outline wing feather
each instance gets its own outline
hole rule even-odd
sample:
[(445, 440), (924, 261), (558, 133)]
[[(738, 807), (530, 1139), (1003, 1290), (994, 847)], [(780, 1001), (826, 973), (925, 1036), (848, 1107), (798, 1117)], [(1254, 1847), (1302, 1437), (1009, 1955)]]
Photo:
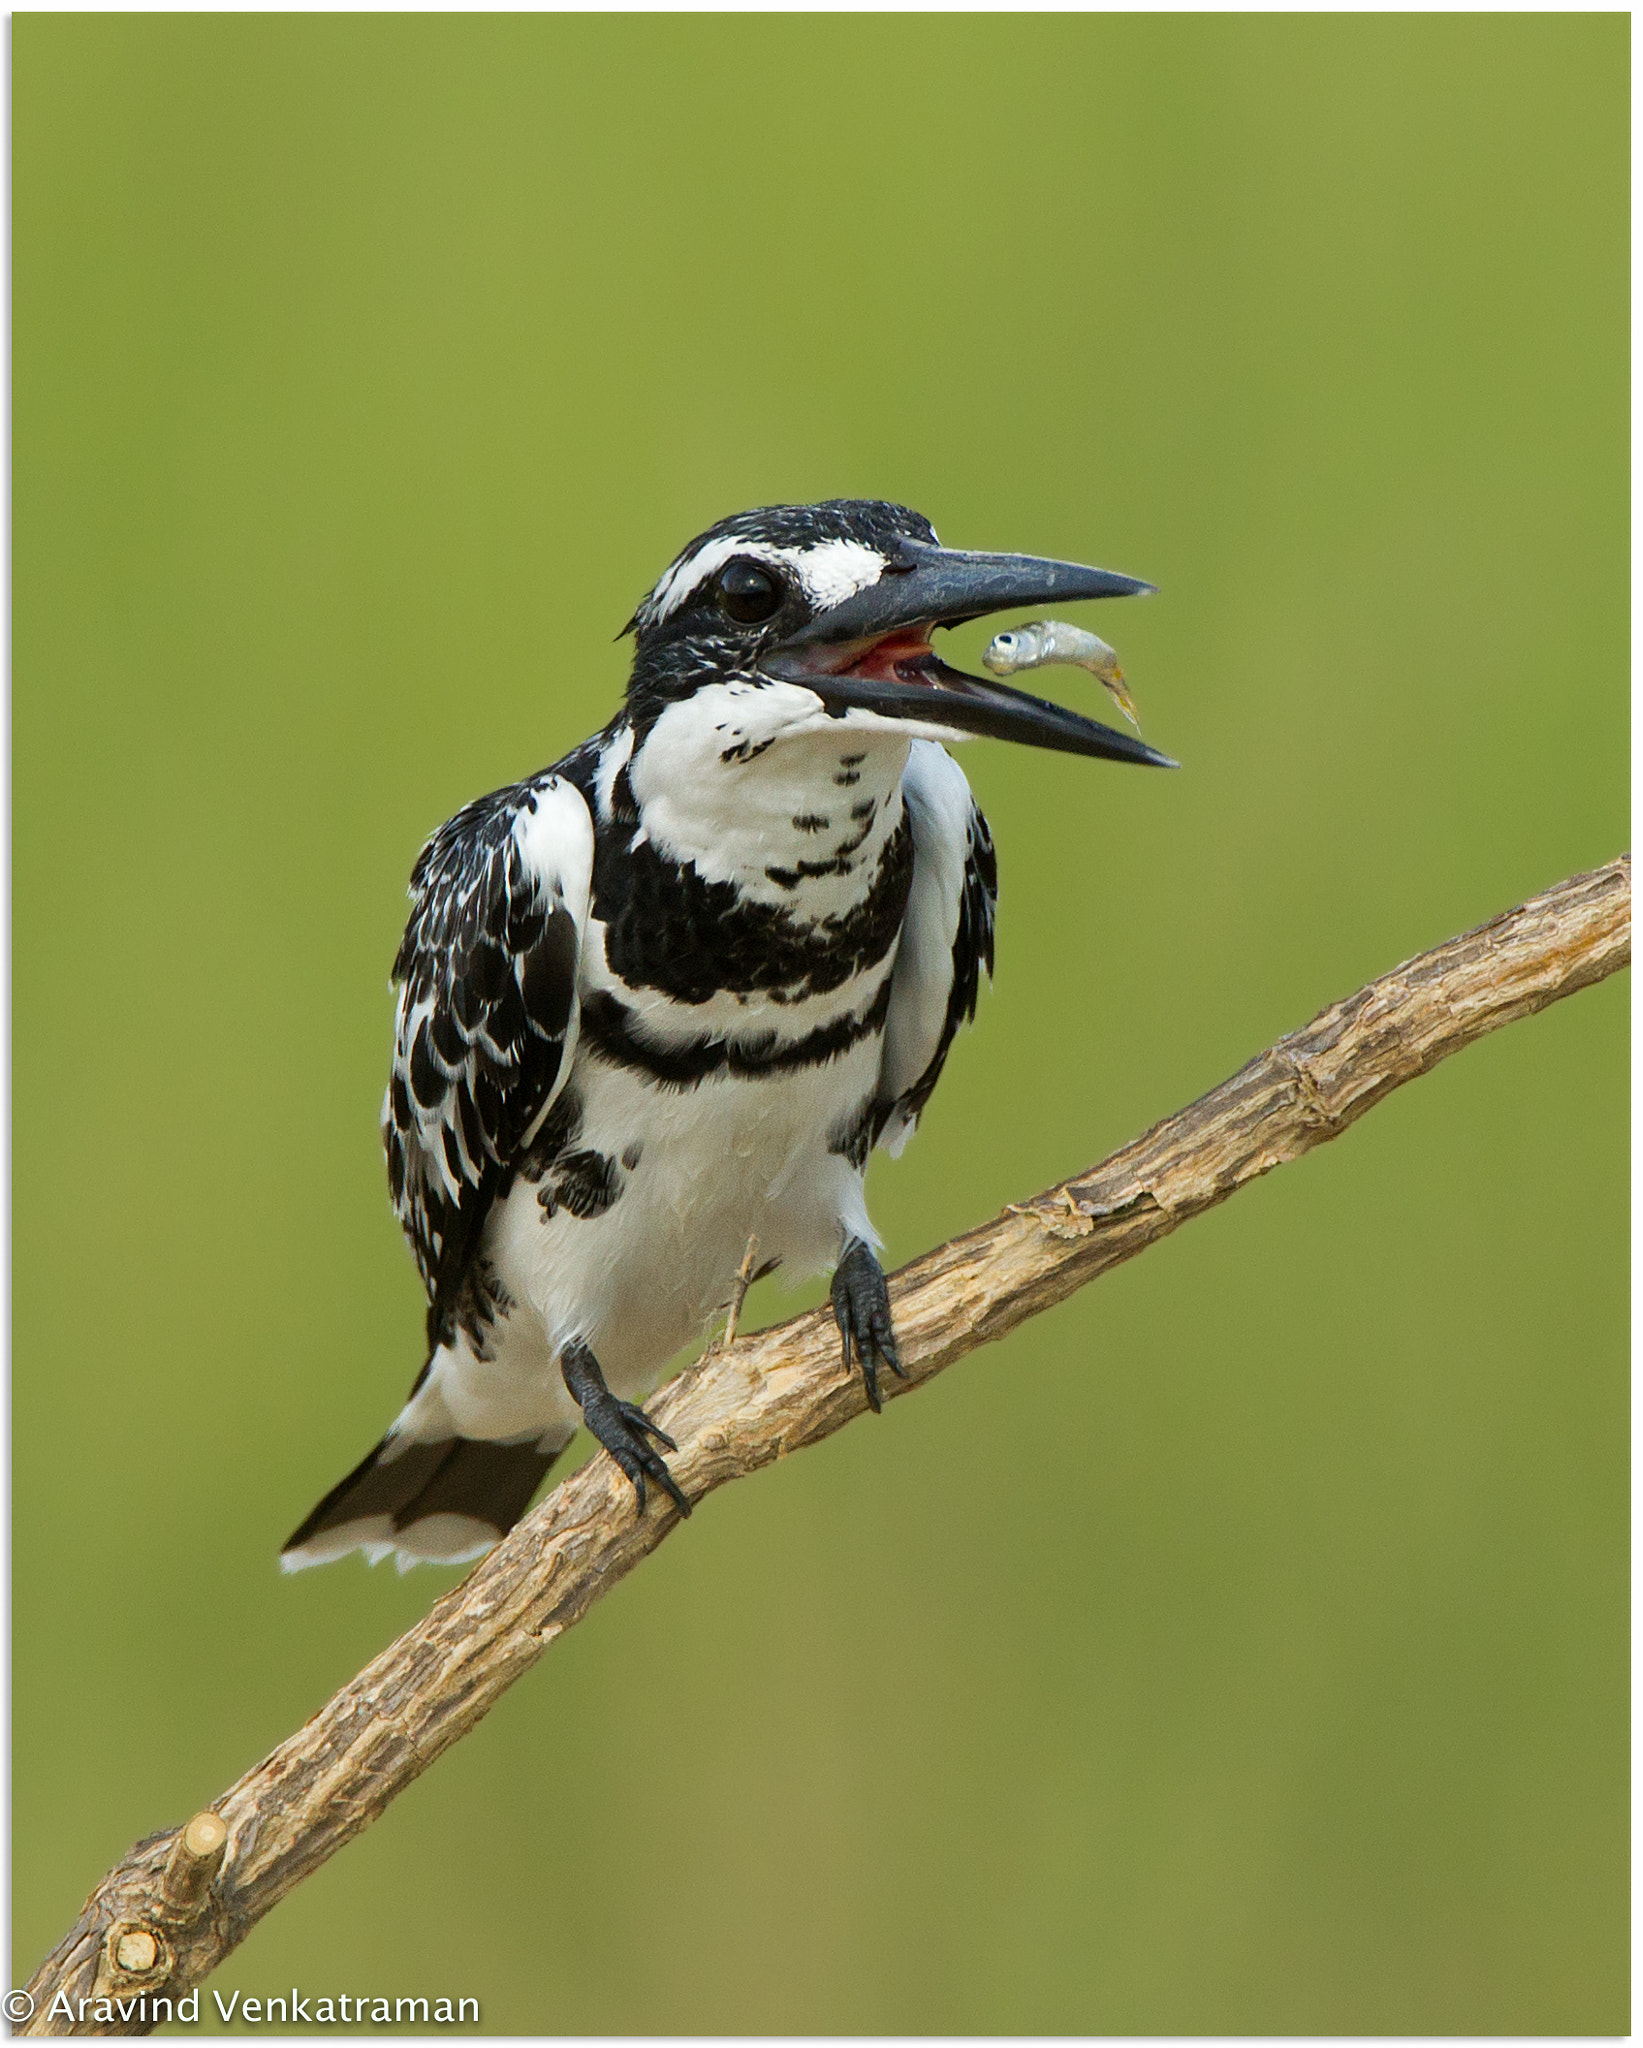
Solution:
[(593, 825), (586, 801), (567, 776), (551, 771), (471, 803), (437, 831), (422, 850), (411, 877), (412, 914), (392, 970), (398, 994), (394, 1059), (382, 1115), (391, 1196), (428, 1291), (430, 1344), (440, 1342), (493, 1200), (563, 1087), (573, 1058), (579, 1022), (577, 981), (593, 858)]
[(914, 741), (902, 784), (914, 844), (914, 872), (892, 983), (880, 1077), (877, 1138), (894, 1156), (905, 1146), (933, 1089), (959, 1027), (974, 1018), (982, 972), (993, 972), (996, 860), (987, 824), (957, 763), (939, 743)]

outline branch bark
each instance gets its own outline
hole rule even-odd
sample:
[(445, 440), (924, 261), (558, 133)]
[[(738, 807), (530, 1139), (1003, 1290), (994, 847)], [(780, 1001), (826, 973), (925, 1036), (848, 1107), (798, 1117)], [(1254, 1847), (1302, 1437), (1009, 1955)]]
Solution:
[[(186, 1825), (141, 1841), (103, 1881), (27, 1987), (35, 2006), (21, 2033), (144, 2033), (154, 2024), (153, 1997), (177, 1999), (205, 1977), (289, 1891), (363, 1830), (615, 1583), (671, 1534), (679, 1514), (657, 1488), (638, 1517), (629, 1484), (603, 1453), (552, 1492), (457, 1588), (347, 1684), (302, 1728)], [(1485, 1034), (1608, 976), (1630, 962), (1630, 855), (1622, 856), (1394, 969), (1269, 1048), (1219, 1087), (1090, 1169), (924, 1255), (894, 1277), (891, 1291), (907, 1380), (882, 1387), (887, 1399), (918, 1389), (967, 1352), (998, 1338), (1263, 1174), (1337, 1136), (1386, 1095)], [(859, 1375), (841, 1373), (832, 1318), (822, 1309), (711, 1352), (663, 1391), (651, 1410), (680, 1446), (670, 1466), (691, 1500), (835, 1432), (867, 1409)]]

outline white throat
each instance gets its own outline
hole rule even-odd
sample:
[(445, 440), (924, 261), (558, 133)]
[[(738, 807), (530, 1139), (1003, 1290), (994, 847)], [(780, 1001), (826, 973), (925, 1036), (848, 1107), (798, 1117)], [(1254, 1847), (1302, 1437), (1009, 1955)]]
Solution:
[(732, 681), (706, 686), (663, 712), (632, 756), (628, 774), (640, 816), (639, 831), (668, 859), (690, 863), (705, 880), (730, 882), (751, 899), (785, 905), (805, 922), (847, 912), (869, 890), (885, 843), (902, 820), (901, 782), (913, 735), (858, 716), (830, 717), (812, 692), (796, 684)]

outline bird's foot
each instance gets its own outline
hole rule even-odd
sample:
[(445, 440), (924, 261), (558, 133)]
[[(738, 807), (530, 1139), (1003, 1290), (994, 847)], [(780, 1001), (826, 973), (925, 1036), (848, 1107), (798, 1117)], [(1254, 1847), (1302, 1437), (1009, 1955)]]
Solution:
[(672, 1452), (678, 1445), (647, 1417), (643, 1409), (610, 1393), (596, 1358), (584, 1344), (567, 1344), (560, 1360), (564, 1382), (581, 1409), (584, 1422), (598, 1443), (608, 1451), (635, 1489), (639, 1514), (645, 1511), (647, 1473), (671, 1498), (686, 1518), (692, 1509), (661, 1456), (646, 1439), (651, 1438)]
[(878, 1368), (882, 1363), (900, 1378), (908, 1377), (901, 1365), (894, 1333), (886, 1277), (868, 1244), (853, 1238), (847, 1245), (834, 1274), (830, 1289), (833, 1311), (842, 1336), (842, 1369), (849, 1373), (853, 1353), (861, 1368), (868, 1402), (876, 1413), (882, 1406), (878, 1386)]

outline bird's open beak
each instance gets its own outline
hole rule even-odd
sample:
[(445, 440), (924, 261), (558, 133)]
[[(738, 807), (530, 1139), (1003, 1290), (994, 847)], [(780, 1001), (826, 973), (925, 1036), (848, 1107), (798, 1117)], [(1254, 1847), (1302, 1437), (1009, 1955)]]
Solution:
[(1151, 593), (1153, 585), (1113, 572), (1030, 556), (956, 551), (904, 540), (897, 559), (880, 578), (791, 635), (761, 660), (766, 673), (811, 688), (830, 709), (862, 708), (884, 716), (1089, 756), (1171, 768), (1179, 764), (1138, 739), (1028, 693), (954, 669), (933, 652), (928, 639), (935, 626), (951, 626), (1004, 609)]

